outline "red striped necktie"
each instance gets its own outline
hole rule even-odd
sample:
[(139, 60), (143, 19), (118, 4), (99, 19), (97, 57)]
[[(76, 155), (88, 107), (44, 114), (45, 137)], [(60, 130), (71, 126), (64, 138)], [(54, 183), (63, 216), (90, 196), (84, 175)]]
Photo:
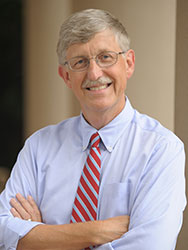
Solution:
[(98, 204), (99, 186), (100, 177), (101, 163), (101, 154), (99, 146), (100, 138), (98, 132), (91, 136), (91, 141), (90, 139), (91, 146), (90, 151), (85, 164), (83, 170), (78, 187), (77, 192), (74, 203), (70, 222), (72, 223), (77, 222), (81, 222), (95, 220), (97, 219), (97, 210)]

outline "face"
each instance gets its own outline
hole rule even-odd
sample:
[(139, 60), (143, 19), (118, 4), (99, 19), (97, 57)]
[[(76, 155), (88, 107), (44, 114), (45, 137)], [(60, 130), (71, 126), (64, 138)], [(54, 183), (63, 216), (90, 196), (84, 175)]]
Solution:
[[(72, 89), (80, 104), (83, 113), (86, 118), (95, 111), (95, 114), (101, 114), (108, 113), (112, 118), (119, 114), (123, 108), (125, 104), (125, 98), (124, 94), (126, 87), (127, 83), (127, 79), (130, 78), (134, 70), (134, 54), (133, 50), (130, 50), (123, 55), (118, 55), (117, 63), (111, 66), (106, 68), (102, 68), (98, 66), (95, 60), (91, 59), (88, 69), (82, 72), (74, 72), (70, 70), (67, 66), (59, 66), (59, 71), (60, 75), (64, 80), (68, 87)], [(85, 43), (74, 44), (68, 48), (67, 53), (67, 60), (77, 56), (85, 56), (89, 58), (97, 55), (102, 52), (107, 51), (111, 51), (118, 52), (122, 51), (119, 46), (112, 32), (108, 30), (104, 31), (96, 34), (89, 42)], [(91, 88), (85, 87), (85, 81), (95, 81), (94, 86)], [(108, 77), (108, 82), (103, 84), (96, 82), (103, 77)]]

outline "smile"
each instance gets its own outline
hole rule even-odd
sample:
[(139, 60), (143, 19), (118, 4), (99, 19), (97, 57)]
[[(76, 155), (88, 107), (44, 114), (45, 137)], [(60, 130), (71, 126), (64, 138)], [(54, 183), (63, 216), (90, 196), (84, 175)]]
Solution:
[(92, 91), (102, 90), (108, 88), (111, 84), (110, 82), (109, 84), (99, 85), (101, 86), (96, 86), (88, 88), (85, 89)]

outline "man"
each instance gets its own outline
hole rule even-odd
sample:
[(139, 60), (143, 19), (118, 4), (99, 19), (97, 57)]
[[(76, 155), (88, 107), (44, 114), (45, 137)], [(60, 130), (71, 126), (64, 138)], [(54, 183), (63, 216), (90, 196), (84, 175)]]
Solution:
[(38, 131), (28, 139), (18, 158), (6, 187), (0, 198), (0, 243), (1, 249), (84, 249), (82, 248), (137, 250), (175, 250), (176, 240), (182, 224), (182, 214), (186, 204), (185, 191), (184, 168), (185, 157), (183, 144), (174, 134), (163, 127), (155, 120), (134, 110), (124, 93), (128, 80), (134, 72), (134, 52), (129, 46), (129, 39), (124, 27), (116, 18), (106, 11), (89, 9), (80, 12), (73, 15), (65, 21), (61, 28), (57, 51), (59, 59), (59, 73), (68, 87), (72, 89), (80, 104), (82, 112), (80, 116), (69, 119), (59, 124), (47, 127)]

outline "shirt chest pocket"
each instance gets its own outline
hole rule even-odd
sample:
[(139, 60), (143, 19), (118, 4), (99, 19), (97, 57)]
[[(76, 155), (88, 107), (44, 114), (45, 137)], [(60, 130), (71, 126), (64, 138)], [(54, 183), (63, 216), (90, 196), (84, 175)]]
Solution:
[(108, 184), (104, 186), (102, 192), (101, 190), (101, 194), (99, 202), (99, 213), (98, 215), (99, 219), (105, 219), (116, 216), (125, 215), (130, 215), (129, 206), (130, 190), (130, 186), (128, 182), (124, 182), (122, 183), (118, 183)]

